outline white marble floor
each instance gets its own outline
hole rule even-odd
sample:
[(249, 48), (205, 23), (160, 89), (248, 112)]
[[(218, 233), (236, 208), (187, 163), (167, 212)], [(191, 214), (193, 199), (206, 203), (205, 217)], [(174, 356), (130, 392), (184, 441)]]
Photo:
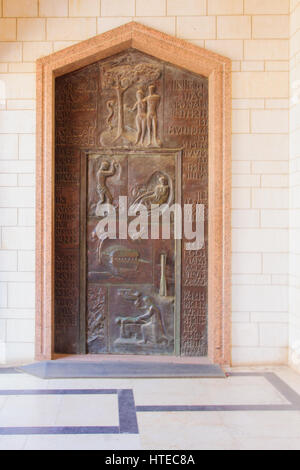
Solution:
[(300, 450), (300, 376), (286, 367), (232, 370), (233, 375), (226, 379), (76, 379), (44, 380), (23, 374), (0, 374), (0, 450), (78, 449), (83, 450), (131, 450), (150, 449), (155, 450), (252, 449)]

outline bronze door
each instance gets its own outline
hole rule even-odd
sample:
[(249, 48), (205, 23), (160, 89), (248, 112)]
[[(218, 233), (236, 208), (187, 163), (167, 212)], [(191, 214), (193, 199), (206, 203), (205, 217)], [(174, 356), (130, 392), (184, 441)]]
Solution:
[[(133, 49), (128, 49), (55, 79), (55, 249), (54, 334), (55, 352), (61, 354), (103, 353), (172, 354), (187, 356), (207, 356), (208, 238), (209, 199), (208, 194), (208, 79)], [(204, 247), (187, 252), (185, 236), (182, 241), (145, 239), (142, 235), (133, 240), (117, 235), (116, 239), (99, 240), (99, 224), (104, 203), (112, 203), (118, 215), (120, 211), (119, 196), (128, 196), (128, 205), (149, 204), (157, 189), (164, 203), (201, 204), (205, 207)]]
[[(141, 152), (107, 155), (103, 153), (88, 154), (87, 173), (87, 304), (86, 308), (87, 324), (87, 353), (168, 354), (173, 354), (175, 349), (175, 291), (180, 292), (179, 287), (176, 283), (176, 243), (173, 237), (174, 227), (173, 214), (170, 215), (171, 223), (170, 235), (172, 239), (151, 239), (151, 205), (155, 204), (168, 210), (178, 199), (178, 181), (180, 173), (180, 155), (175, 153), (149, 153)], [(102, 205), (107, 203), (112, 204), (115, 210), (117, 224), (115, 233), (116, 239), (102, 239), (100, 231)], [(143, 228), (139, 225), (136, 216), (132, 215), (127, 221), (120, 209), (120, 196), (127, 197), (126, 205), (139, 215), (139, 209), (142, 204), (146, 211), (147, 223)], [(119, 223), (128, 224), (129, 237), (120, 232)], [(157, 213), (157, 221), (162, 221), (162, 215)]]

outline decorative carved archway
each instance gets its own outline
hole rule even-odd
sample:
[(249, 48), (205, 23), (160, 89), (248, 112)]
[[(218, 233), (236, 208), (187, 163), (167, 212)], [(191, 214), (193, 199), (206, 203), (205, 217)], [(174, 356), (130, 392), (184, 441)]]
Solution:
[(54, 190), (55, 186), (54, 167), (54, 145), (55, 139), (54, 126), (55, 104), (54, 95), (56, 78), (126, 50), (132, 48), (191, 72), (208, 78), (209, 82), (209, 200), (210, 214), (208, 228), (209, 248), (208, 267), (208, 356), (213, 363), (229, 364), (231, 355), (231, 173), (231, 60), (134, 22), (113, 30), (41, 59), (37, 60), (37, 115), (36, 230), (36, 360), (54, 360)]

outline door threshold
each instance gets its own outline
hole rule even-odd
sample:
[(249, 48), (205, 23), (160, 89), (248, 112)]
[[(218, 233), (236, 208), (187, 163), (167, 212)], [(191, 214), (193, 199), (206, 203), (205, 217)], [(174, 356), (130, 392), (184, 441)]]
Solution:
[(161, 363), (184, 364), (212, 364), (209, 358), (205, 356), (201, 357), (192, 357), (174, 356), (146, 355), (130, 355), (100, 354), (72, 355), (53, 354), (53, 361), (65, 361), (88, 362), (98, 363), (109, 362), (134, 362)]
[(130, 360), (126, 357), (100, 357), (97, 361), (93, 360), (84, 361), (81, 356), (73, 357), (68, 356), (68, 358), (62, 358), (55, 360), (38, 362), (20, 367), (20, 371), (45, 379), (93, 378), (124, 378), (128, 379), (141, 378), (226, 378), (225, 373), (219, 365), (213, 364), (206, 358), (190, 358), (176, 358), (171, 360), (149, 357), (149, 358), (130, 356)]

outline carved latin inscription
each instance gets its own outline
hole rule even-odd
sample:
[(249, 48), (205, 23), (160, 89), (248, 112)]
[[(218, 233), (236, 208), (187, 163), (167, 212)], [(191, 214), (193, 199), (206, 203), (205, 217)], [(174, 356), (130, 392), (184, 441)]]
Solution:
[(60, 77), (56, 81), (56, 145), (83, 146), (92, 146), (96, 144), (97, 113), (98, 99), (98, 67), (94, 64), (82, 70)]
[(73, 314), (74, 309), (77, 307), (79, 290), (78, 285), (79, 273), (77, 264), (78, 260), (76, 257), (76, 253), (72, 250), (67, 254), (57, 251), (55, 263), (56, 271), (55, 287), (57, 300), (56, 303), (56, 326), (58, 327), (65, 326), (63, 327), (69, 326), (73, 327), (77, 325), (77, 319)]
[(70, 189), (65, 187), (61, 189), (60, 194), (56, 194), (56, 216), (55, 225), (56, 245), (63, 246), (66, 248), (72, 248), (79, 245), (79, 233), (78, 229), (79, 213), (79, 194), (77, 189)]
[(206, 343), (205, 339), (207, 334), (207, 295), (205, 290), (184, 289), (182, 304), (183, 308), (182, 335), (181, 349), (182, 355), (190, 356), (194, 356), (199, 354), (204, 355), (206, 354)]

